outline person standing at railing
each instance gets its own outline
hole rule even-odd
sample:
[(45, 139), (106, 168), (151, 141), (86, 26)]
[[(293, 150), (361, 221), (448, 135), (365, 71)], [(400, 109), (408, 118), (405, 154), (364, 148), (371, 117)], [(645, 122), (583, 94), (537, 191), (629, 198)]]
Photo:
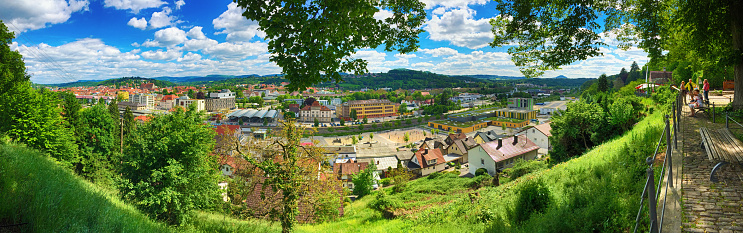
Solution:
[(694, 93), (692, 101), (688, 105), (690, 108), (691, 113), (690, 117), (695, 117), (695, 113), (694, 109), (704, 107), (704, 104), (702, 98), (703, 98), (698, 89), (696, 90), (694, 90), (693, 94)]
[(693, 92), (696, 88), (697, 90), (697, 85), (691, 80), (693, 79), (689, 79), (687, 84), (686, 85), (687, 91), (688, 89), (688, 94), (689, 94), (691, 99), (693, 100)]
[(703, 86), (704, 95), (704, 99), (707, 101), (709, 101), (708, 95), (710, 87), (710, 86), (707, 79), (704, 79)]
[(685, 86), (685, 82), (683, 81), (682, 80), (679, 86), (680, 90), (681, 88), (681, 93), (683, 97), (684, 101), (684, 104), (686, 104), (686, 98), (688, 90)]

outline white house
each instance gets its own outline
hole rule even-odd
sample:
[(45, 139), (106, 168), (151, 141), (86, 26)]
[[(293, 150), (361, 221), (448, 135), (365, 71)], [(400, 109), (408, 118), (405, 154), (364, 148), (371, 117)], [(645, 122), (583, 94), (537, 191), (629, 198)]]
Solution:
[(446, 166), (446, 161), (440, 149), (436, 148), (437, 149), (426, 149), (418, 150), (414, 155), (408, 164), (409, 170), (416, 174), (420, 176), (426, 176), (432, 173), (444, 170)]
[(474, 175), (479, 168), (485, 168), (490, 175), (495, 175), (499, 171), (513, 166), (514, 162), (519, 159), (532, 160), (537, 157), (538, 146), (524, 135), (519, 135), (511, 137), (503, 138), (486, 143), (481, 144), (473, 148), (468, 151), (469, 157), (469, 172)]
[(551, 129), (550, 123), (546, 123), (535, 126), (529, 129), (525, 130), (524, 135), (541, 148), (547, 149), (551, 149), (551, 144), (550, 146), (549, 138), (553, 135), (550, 133)]
[(544, 115), (550, 114), (550, 115), (554, 113), (557, 109), (555, 108), (540, 108), (539, 114)]

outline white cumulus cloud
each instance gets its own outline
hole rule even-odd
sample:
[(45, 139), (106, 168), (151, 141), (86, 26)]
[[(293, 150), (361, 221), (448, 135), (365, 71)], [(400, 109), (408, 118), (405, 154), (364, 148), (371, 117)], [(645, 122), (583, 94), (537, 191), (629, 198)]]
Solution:
[(176, 19), (176, 17), (174, 16), (170, 16), (171, 10), (169, 7), (164, 7), (162, 11), (158, 12), (153, 12), (150, 19), (149, 24), (150, 22), (150, 28), (154, 28), (155, 29), (173, 25), (173, 23)]
[(459, 52), (455, 50), (447, 47), (438, 47), (440, 48), (430, 49), (420, 49), (421, 52), (432, 55), (434, 57), (439, 57), (457, 55), (458, 53)]
[(0, 20), (3, 20), (10, 30), (17, 33), (21, 33), (30, 30), (34, 30), (46, 27), (49, 24), (57, 24), (66, 22), (74, 12), (88, 11), (89, 0), (37, 0), (33, 1), (17, 0), (9, 0), (2, 3), (0, 7)]
[(143, 16), (141, 19), (137, 19), (135, 16), (128, 21), (127, 25), (143, 30), (146, 29), (147, 25), (147, 22), (145, 18)]
[(223, 29), (214, 34), (227, 34), (226, 39), (233, 42), (244, 41), (248, 41), (257, 36), (261, 38), (265, 37), (265, 32), (258, 30), (259, 27), (257, 22), (250, 20), (242, 16), (243, 10), (237, 6), (237, 4), (233, 2), (228, 5), (228, 9), (215, 19), (212, 22), (215, 29)]
[(187, 35), (189, 38), (202, 40), (207, 38), (203, 32), (202, 31), (202, 27), (198, 26), (195, 26), (188, 31)]
[(474, 4), (479, 5), (483, 5), (487, 3), (489, 1), (485, 0), (422, 0), (422, 2), (426, 4), (425, 10), (426, 9), (431, 9), (436, 6), (441, 6), (447, 8), (457, 8), (455, 7), (464, 8), (468, 6), (468, 5), (472, 5)]
[(485, 47), (494, 37), (491, 31), (491, 26), (489, 23), (489, 18), (478, 19), (474, 19), (475, 11), (467, 8), (459, 8), (443, 13), (440, 17), (434, 14), (423, 29), (430, 33), (429, 39), (436, 41), (449, 41), (452, 45), (474, 49)]
[(181, 51), (168, 49), (167, 51), (163, 51), (158, 49), (157, 51), (146, 51), (141, 53), (141, 56), (146, 59), (153, 60), (173, 60), (177, 59), (181, 57), (182, 53)]
[(104, 7), (112, 7), (119, 10), (131, 10), (134, 14), (138, 14), (140, 10), (145, 9), (152, 8), (156, 8), (161, 6), (167, 4), (166, 2), (158, 0), (104, 0)]
[(184, 5), (186, 4), (184, 0), (179, 0), (175, 2), (176, 8), (178, 10)]
[(162, 29), (154, 33), (154, 37), (155, 36), (154, 40), (148, 40), (143, 43), (142, 42), (142, 46), (151, 47), (168, 47), (177, 45), (183, 43), (187, 41), (186, 32), (178, 28), (174, 27), (169, 27), (171, 28)]

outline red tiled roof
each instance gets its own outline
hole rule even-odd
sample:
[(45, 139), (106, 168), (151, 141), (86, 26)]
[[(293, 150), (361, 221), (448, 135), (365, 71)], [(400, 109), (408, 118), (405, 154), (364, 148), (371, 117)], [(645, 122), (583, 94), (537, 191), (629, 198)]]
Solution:
[[(440, 149), (436, 148), (437, 149), (428, 149), (418, 150), (414, 155), (418, 161), (422, 168), (433, 166), (440, 164), (445, 163), (445, 160)], [(436, 164), (428, 164), (428, 160), (436, 159)]]
[(350, 159), (348, 163), (335, 163), (333, 167), (333, 172), (337, 175), (339, 176), (344, 175), (350, 175), (355, 174), (365, 169), (370, 164), (367, 162), (357, 163)]
[(162, 101), (173, 100), (177, 99), (179, 97), (175, 95), (165, 95), (162, 97)]
[(518, 135), (518, 143), (514, 145), (514, 137), (508, 137), (502, 139), (502, 147), (498, 148), (498, 139), (487, 143), (480, 144), (484, 151), (496, 162), (498, 162), (515, 157), (534, 150), (538, 150), (540, 148), (535, 143), (530, 140), (524, 135)]
[(550, 123), (544, 123), (533, 127), (538, 130), (547, 136), (550, 137), (552, 136), (551, 131), (551, 127)]

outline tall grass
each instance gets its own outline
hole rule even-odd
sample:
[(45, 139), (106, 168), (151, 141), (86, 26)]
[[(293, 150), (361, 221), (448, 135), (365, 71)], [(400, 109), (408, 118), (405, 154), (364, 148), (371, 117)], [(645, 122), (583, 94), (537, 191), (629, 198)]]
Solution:
[(165, 225), (151, 220), (132, 207), (120, 201), (112, 191), (103, 189), (76, 176), (70, 171), (59, 166), (49, 158), (32, 149), (16, 145), (1, 145), (0, 150), (0, 225), (24, 224), (14, 227), (5, 228), (12, 231), (47, 232), (165, 232), (169, 230)]

